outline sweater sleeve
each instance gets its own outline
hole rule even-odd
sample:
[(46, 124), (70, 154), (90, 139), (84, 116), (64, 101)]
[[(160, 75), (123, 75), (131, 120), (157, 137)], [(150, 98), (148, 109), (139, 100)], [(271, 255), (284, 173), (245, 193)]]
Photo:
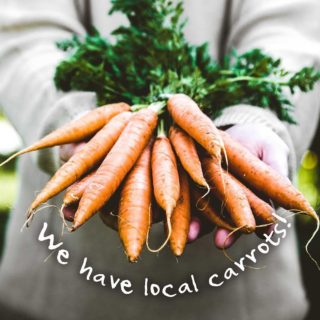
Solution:
[[(260, 0), (258, 6), (255, 0), (232, 1), (229, 35), (227, 41), (227, 49), (236, 48), (240, 53), (255, 48), (260, 48), (275, 57), (281, 57), (283, 66), (288, 70), (295, 71), (305, 66), (313, 66), (318, 68), (320, 64), (320, 25), (319, 21), (320, 11), (320, 1), (316, 0)], [(310, 144), (315, 133), (319, 119), (320, 105), (320, 87), (318, 84), (311, 93), (298, 93), (290, 98), (295, 107), (295, 116), (299, 125), (290, 125), (280, 122), (272, 112), (258, 107), (241, 105), (228, 107), (216, 121), (217, 126), (250, 123), (260, 123), (269, 127), (273, 130), (286, 142), (290, 149), (290, 166), (291, 174), (295, 169), (295, 159), (300, 160), (304, 152)]]
[[(0, 87), (0, 104), (6, 115), (14, 126), (26, 145), (31, 144), (49, 131), (64, 123), (77, 114), (95, 106), (95, 97), (94, 93), (74, 92), (65, 94), (56, 90), (53, 81), (53, 77), (56, 65), (65, 57), (65, 53), (56, 48), (55, 41), (70, 38), (72, 34), (83, 34), (85, 29), (81, 22), (76, 1), (64, 0), (45, 1), (41, 0), (0, 0), (0, 74), (1, 78)], [(35, 153), (36, 160), (46, 172), (52, 172), (58, 166), (56, 149)]]

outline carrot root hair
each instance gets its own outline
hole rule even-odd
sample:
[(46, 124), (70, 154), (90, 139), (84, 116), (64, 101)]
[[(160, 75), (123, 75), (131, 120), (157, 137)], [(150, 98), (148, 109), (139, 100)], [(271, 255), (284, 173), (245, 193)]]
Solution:
[(167, 231), (167, 237), (163, 243), (162, 243), (160, 247), (156, 249), (152, 249), (149, 244), (149, 230), (147, 236), (146, 244), (148, 251), (152, 252), (153, 253), (157, 253), (161, 251), (167, 244), (170, 239), (172, 231), (172, 227), (170, 219), (171, 215), (166, 215)]
[[(241, 226), (235, 229), (228, 234), (224, 241), (222, 250), (225, 257), (229, 260), (234, 263), (237, 262), (227, 253), (227, 249), (225, 247), (227, 240), (234, 234), (238, 231), (239, 231), (245, 227), (245, 225), (243, 226)], [(259, 270), (266, 268), (266, 266), (260, 267), (256, 267), (250, 266), (243, 264), (243, 266), (250, 269)]]
[(199, 201), (199, 200), (203, 199), (207, 196), (208, 196), (211, 190), (211, 189), (208, 183), (206, 181), (206, 185), (205, 189), (206, 191), (202, 197), (198, 199), (197, 204)]
[(55, 205), (47, 204), (43, 204), (41, 207), (36, 210), (30, 209), (28, 209), (27, 214), (27, 218), (20, 230), (21, 233), (27, 226), (27, 228), (29, 227), (32, 220), (35, 215), (36, 214), (45, 209), (53, 207), (55, 208), (59, 208)]
[(315, 264), (318, 270), (320, 271), (320, 266), (318, 261), (314, 258), (313, 257), (309, 251), (309, 246), (317, 234), (320, 228), (320, 222), (319, 217), (320, 216), (316, 215), (316, 227), (314, 231), (309, 239), (306, 244), (305, 247), (306, 252), (309, 257)]
[(308, 256), (314, 263), (319, 271), (320, 271), (320, 265), (318, 261), (314, 258), (310, 252), (309, 247), (311, 243), (319, 231), (320, 227), (320, 221), (319, 216), (315, 213), (311, 213), (309, 212), (296, 210), (292, 209), (293, 210), (287, 210), (294, 213), (294, 215), (297, 214), (302, 214), (307, 215), (315, 219), (316, 223), (316, 225), (315, 229), (307, 242), (305, 246), (305, 250)]
[(36, 211), (35, 210), (31, 210), (29, 209), (27, 213), (27, 217), (26, 220), (23, 225), (21, 229), (22, 232), (26, 227), (28, 228), (29, 227), (31, 222), (33, 218), (36, 213)]
[(206, 210), (206, 209), (209, 204), (209, 199), (207, 199), (203, 207), (201, 208), (200, 209), (199, 202), (207, 196), (205, 195), (201, 197), (197, 200), (197, 201), (195, 206), (197, 210), (202, 211)]
[(60, 216), (62, 220), (62, 233), (63, 235), (64, 226), (70, 233), (72, 228), (73, 227), (70, 227), (66, 221), (65, 217), (64, 216), (63, 209), (67, 206), (63, 203), (61, 207), (59, 209)]
[(318, 215), (316, 214), (312, 214), (309, 212), (294, 209), (288, 210), (287, 211), (294, 213), (293, 214), (285, 218), (288, 218), (297, 214), (302, 214), (307, 215), (315, 219), (316, 223), (316, 225), (315, 229), (307, 242), (305, 246), (305, 249), (306, 253), (311, 260), (316, 266), (319, 271), (320, 271), (320, 265), (318, 261), (314, 258), (310, 252), (309, 247), (311, 243), (312, 242), (319, 231), (320, 227), (320, 220)]
[(264, 224), (256, 225), (256, 228), (264, 228), (272, 225), (275, 223), (268, 223)]
[(0, 162), (0, 167), (4, 166), (5, 165), (17, 157), (24, 154), (28, 152), (29, 151), (21, 150), (23, 151), (16, 152), (16, 153), (12, 155), (4, 161), (1, 164)]

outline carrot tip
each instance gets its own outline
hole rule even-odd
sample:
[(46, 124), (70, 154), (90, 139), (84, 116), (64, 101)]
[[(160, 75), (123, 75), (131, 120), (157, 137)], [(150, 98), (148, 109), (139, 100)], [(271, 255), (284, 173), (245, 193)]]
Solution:
[(25, 228), (29, 228), (31, 220), (32, 220), (35, 213), (35, 211), (34, 210), (30, 208), (30, 210), (29, 208), (27, 212), (27, 216), (26, 220), (20, 230), (21, 233)]
[(183, 249), (181, 248), (176, 248), (174, 252), (174, 254), (177, 258), (178, 257), (182, 256), (183, 252)]
[(320, 266), (318, 261), (310, 254), (309, 250), (309, 246), (317, 234), (320, 228), (320, 221), (319, 217), (315, 212), (312, 216), (316, 221), (316, 227), (310, 238), (306, 244), (305, 247), (306, 252), (309, 257), (315, 264), (318, 270), (320, 271)]
[(135, 257), (128, 257), (130, 263), (137, 263), (138, 261), (138, 257), (134, 256)]
[(14, 154), (1, 163), (0, 162), (0, 167), (4, 166), (5, 165), (10, 162), (10, 161), (23, 154), (24, 152), (22, 151), (24, 150), (20, 151)]
[(81, 223), (81, 222), (75, 220), (75, 219), (74, 217), (74, 222), (71, 228), (71, 232), (75, 231), (76, 230), (81, 226), (82, 226), (82, 225), (84, 222)]
[(249, 234), (254, 232), (256, 228), (256, 226), (247, 225), (243, 225), (241, 228), (244, 233)]

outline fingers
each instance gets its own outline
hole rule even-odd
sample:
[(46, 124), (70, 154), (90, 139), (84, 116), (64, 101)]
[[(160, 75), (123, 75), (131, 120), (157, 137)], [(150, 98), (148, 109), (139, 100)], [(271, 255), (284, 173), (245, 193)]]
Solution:
[(265, 234), (269, 235), (273, 232), (275, 225), (275, 224), (261, 228), (257, 228), (256, 231), (256, 235), (261, 239), (265, 239), (264, 233)]
[(67, 206), (69, 207), (64, 207), (62, 211), (65, 219), (68, 221), (73, 222), (75, 213), (76, 212), (76, 208), (71, 206)]
[[(261, 149), (261, 145), (260, 140), (266, 138), (260, 136), (261, 127), (256, 125), (249, 124), (247, 125), (235, 125), (231, 127), (226, 130), (231, 137), (238, 142), (248, 149), (251, 153), (260, 158), (262, 150)], [(254, 135), (252, 134), (254, 131)]]
[(229, 231), (225, 229), (219, 228), (217, 228), (214, 234), (214, 240), (215, 244), (218, 249), (227, 249), (233, 245), (240, 236), (240, 234), (234, 234), (230, 235), (231, 231)]
[(263, 150), (262, 156), (261, 160), (265, 162), (265, 163), (269, 165), (279, 173), (284, 176), (287, 177), (289, 173), (288, 161), (289, 153), (289, 149), (285, 143), (281, 140), (280, 139), (278, 140), (272, 142), (274, 143), (265, 143)]
[(285, 143), (276, 133), (267, 127), (263, 125), (253, 124), (245, 124), (241, 125), (235, 125), (226, 130), (233, 138), (244, 146), (255, 155), (282, 175), (284, 176), (288, 176), (289, 170), (288, 164), (289, 150), (288, 146)]
[(198, 237), (200, 233), (201, 227), (201, 221), (198, 217), (194, 216), (193, 216), (190, 223), (188, 237), (188, 242), (190, 243), (196, 240)]
[[(236, 241), (240, 238), (241, 234), (239, 233), (230, 235), (231, 231), (221, 228), (217, 228), (214, 234), (214, 243), (218, 249), (227, 249), (234, 245)], [(192, 243), (199, 238), (204, 235), (201, 231), (203, 222), (202, 224), (201, 220), (197, 217), (192, 217), (188, 237), (188, 243)], [(271, 225), (263, 228), (257, 228), (256, 233), (257, 236), (262, 239), (265, 239), (264, 234), (268, 235), (272, 233), (275, 225)]]
[(85, 143), (86, 142), (83, 142), (79, 143), (73, 143), (60, 146), (59, 151), (60, 161), (61, 159), (62, 163), (67, 162), (73, 155), (74, 154), (79, 151), (84, 147)]

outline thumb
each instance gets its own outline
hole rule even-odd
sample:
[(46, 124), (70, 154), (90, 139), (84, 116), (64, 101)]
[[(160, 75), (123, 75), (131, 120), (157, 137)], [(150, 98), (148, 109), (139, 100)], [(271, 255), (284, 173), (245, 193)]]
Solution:
[(289, 149), (285, 143), (281, 140), (279, 142), (275, 143), (271, 143), (265, 144), (262, 151), (262, 155), (261, 160), (263, 161), (270, 166), (280, 174), (286, 177), (288, 177), (289, 172), (288, 161), (289, 153)]
[(63, 163), (68, 161), (72, 156), (83, 148), (86, 143), (85, 142), (82, 142), (78, 143), (73, 143), (60, 146), (59, 151), (59, 153), (60, 159)]

